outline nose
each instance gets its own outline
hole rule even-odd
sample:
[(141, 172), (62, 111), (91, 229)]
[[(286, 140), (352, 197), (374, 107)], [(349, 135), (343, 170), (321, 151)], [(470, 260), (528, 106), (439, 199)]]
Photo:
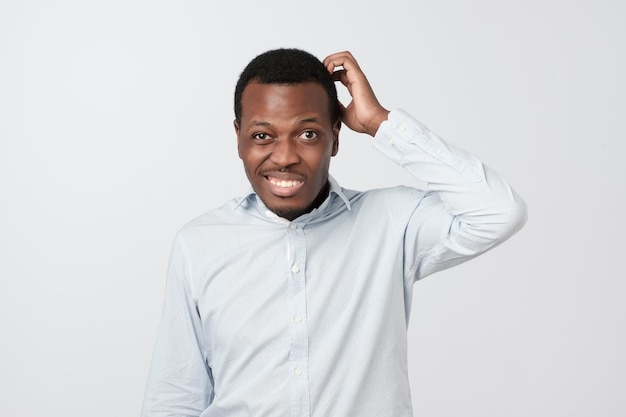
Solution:
[(301, 160), (298, 154), (297, 145), (294, 141), (286, 138), (279, 138), (275, 143), (273, 147), (271, 157), (271, 161), (275, 163), (278, 167), (286, 167), (291, 165), (296, 164)]

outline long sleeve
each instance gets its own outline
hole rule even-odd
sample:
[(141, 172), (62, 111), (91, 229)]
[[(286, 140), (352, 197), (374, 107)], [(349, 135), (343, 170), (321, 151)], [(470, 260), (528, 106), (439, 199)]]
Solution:
[(174, 243), (170, 257), (163, 309), (144, 398), (141, 417), (190, 416), (198, 417), (209, 405), (213, 396), (213, 386), (211, 372), (207, 364), (208, 355), (202, 330), (202, 326), (194, 299), (191, 294), (189, 282), (190, 268), (186, 258), (182, 242), (179, 235)]
[(401, 110), (394, 110), (380, 127), (373, 142), (373, 146), (397, 164), (405, 168), (418, 179), (429, 184), (426, 193), (418, 203), (407, 227), (405, 241), (405, 279), (417, 280), (438, 271), (468, 260), (492, 248), (509, 238), (521, 228), (527, 219), (526, 204), (501, 177), (474, 156), (445, 142), (408, 114)]

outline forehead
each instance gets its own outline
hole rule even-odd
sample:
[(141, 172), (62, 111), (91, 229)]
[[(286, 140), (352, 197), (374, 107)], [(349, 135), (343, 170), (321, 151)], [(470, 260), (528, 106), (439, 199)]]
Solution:
[(264, 117), (288, 118), (291, 116), (314, 115), (326, 121), (330, 121), (329, 106), (329, 99), (325, 89), (317, 82), (308, 82), (293, 84), (269, 84), (252, 81), (243, 90), (241, 102), (242, 119)]

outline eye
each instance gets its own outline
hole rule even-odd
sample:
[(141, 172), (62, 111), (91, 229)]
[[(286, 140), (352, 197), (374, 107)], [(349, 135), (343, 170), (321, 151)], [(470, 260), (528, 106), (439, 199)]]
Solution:
[(301, 139), (309, 141), (316, 139), (318, 137), (318, 133), (316, 131), (310, 130), (306, 130), (300, 134), (299, 139)]
[(270, 137), (267, 133), (261, 132), (260, 132), (253, 135), (252, 138), (259, 141), (265, 141), (269, 139), (270, 139)]

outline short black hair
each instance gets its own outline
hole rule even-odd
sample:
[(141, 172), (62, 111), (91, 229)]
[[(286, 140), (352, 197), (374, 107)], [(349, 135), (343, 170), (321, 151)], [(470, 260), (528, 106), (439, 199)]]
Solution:
[(321, 61), (313, 55), (303, 50), (291, 48), (279, 48), (281, 49), (270, 50), (255, 57), (243, 70), (236, 85), (234, 97), (234, 109), (236, 122), (240, 124), (242, 109), (241, 101), (244, 88), (252, 81), (257, 81), (264, 84), (299, 84), (305, 82), (315, 82), (321, 85), (327, 93), (329, 101), (329, 116), (332, 123), (340, 119), (341, 112), (338, 100), (336, 87), (332, 77)]

